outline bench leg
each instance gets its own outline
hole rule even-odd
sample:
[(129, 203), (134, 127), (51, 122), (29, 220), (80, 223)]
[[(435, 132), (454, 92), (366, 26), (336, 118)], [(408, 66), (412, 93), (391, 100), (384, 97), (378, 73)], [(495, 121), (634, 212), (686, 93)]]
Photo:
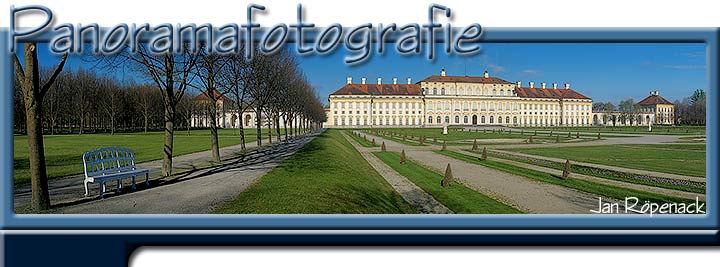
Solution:
[(121, 184), (121, 179), (118, 179), (117, 182), (117, 187), (116, 192), (119, 193), (120, 193), (122, 185)]
[(146, 173), (146, 182), (145, 180), (146, 187), (149, 187), (149, 173)]
[(84, 184), (85, 192), (85, 196), (86, 198), (89, 194), (88, 187), (88, 182), (85, 181)]
[(106, 188), (104, 180), (103, 182), (101, 182), (100, 190), (99, 194), (101, 199), (102, 199)]
[(132, 190), (136, 190), (136, 177), (134, 174), (132, 177)]

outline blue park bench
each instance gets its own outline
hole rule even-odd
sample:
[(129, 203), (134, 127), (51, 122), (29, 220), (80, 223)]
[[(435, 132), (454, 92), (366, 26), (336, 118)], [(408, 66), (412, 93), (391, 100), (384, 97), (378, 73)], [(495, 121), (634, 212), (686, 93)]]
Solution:
[(135, 165), (134, 153), (131, 149), (116, 147), (108, 147), (87, 152), (83, 154), (84, 171), (85, 177), (84, 183), (85, 189), (85, 196), (89, 195), (88, 186), (89, 183), (100, 183), (99, 194), (102, 199), (106, 188), (105, 183), (109, 181), (117, 181), (117, 192), (119, 192), (122, 186), (122, 179), (127, 178), (132, 178), (132, 190), (136, 188), (135, 183), (136, 177), (144, 174), (146, 186), (149, 186), (149, 171), (146, 169), (138, 169)]

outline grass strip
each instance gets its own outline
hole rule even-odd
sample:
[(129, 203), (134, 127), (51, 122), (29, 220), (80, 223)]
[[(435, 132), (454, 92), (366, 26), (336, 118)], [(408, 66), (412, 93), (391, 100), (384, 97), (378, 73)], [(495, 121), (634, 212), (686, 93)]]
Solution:
[(469, 188), (458, 182), (454, 182), (450, 187), (445, 188), (441, 186), (441, 181), (443, 176), (416, 163), (411, 160), (407, 160), (405, 164), (400, 164), (400, 155), (396, 152), (374, 152), (373, 154), (380, 158), (383, 162), (415, 184), (451, 210), (456, 213), (465, 214), (516, 214), (522, 212), (511, 206), (507, 205), (477, 191)]

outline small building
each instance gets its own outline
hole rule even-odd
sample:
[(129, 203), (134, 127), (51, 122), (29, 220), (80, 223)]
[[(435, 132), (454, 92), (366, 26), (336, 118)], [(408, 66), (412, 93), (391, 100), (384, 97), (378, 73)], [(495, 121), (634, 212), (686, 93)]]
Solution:
[(675, 123), (674, 112), (674, 104), (659, 95), (659, 91), (655, 90), (650, 92), (649, 96), (638, 102), (632, 111), (603, 111), (593, 110), (593, 124), (605, 126), (637, 126), (660, 125), (672, 125)]
[[(215, 93), (217, 112), (216, 119), (218, 128), (240, 128), (240, 124), (242, 123), (243, 128), (251, 128), (256, 127), (257, 121), (257, 114), (252, 107), (246, 106), (241, 113), (239, 106), (230, 98), (216, 91)], [(211, 105), (211, 99), (206, 90), (193, 99), (195, 110), (191, 117), (191, 127), (210, 127), (209, 121), (210, 117), (208, 105)], [(263, 114), (261, 123), (263, 127), (267, 127), (268, 120), (266, 114)], [(300, 120), (296, 118), (294, 125), (297, 126)], [(280, 121), (280, 127), (284, 127), (282, 119)]]

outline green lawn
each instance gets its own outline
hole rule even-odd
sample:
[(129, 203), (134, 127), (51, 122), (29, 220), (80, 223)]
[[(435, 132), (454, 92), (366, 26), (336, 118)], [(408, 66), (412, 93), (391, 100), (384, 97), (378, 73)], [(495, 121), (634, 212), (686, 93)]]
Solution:
[(345, 133), (362, 146), (365, 147), (377, 147), (381, 145), (371, 143), (373, 142), (372, 141), (372, 137), (368, 137), (367, 136), (368, 140), (366, 140), (362, 137), (359, 137), (355, 135), (354, 135), (352, 131), (345, 131)]
[(500, 202), (481, 193), (466, 187), (462, 183), (454, 182), (450, 187), (446, 188), (441, 186), (441, 181), (443, 176), (420, 165), (408, 159), (404, 165), (399, 163), (400, 155), (396, 152), (374, 152), (374, 154), (386, 164), (402, 175), (406, 177), (412, 182), (454, 212), (464, 214), (496, 214), (521, 213), (519, 210)]
[(452, 151), (443, 151), (437, 150), (436, 153), (471, 163), (480, 165), (546, 183), (553, 184), (575, 189), (604, 197), (622, 200), (626, 197), (636, 197), (642, 201), (640, 202), (649, 201), (657, 203), (691, 203), (693, 200), (664, 195), (650, 192), (597, 183), (585, 180), (573, 179), (563, 180), (559, 177), (548, 173), (520, 167), (500, 162), (489, 160), (481, 161), (476, 157)]
[[(69, 175), (83, 173), (82, 153), (99, 148), (114, 146), (126, 147), (134, 150), (137, 163), (162, 159), (162, 151), (164, 144), (164, 132), (149, 132), (147, 133), (99, 134), (44, 135), (44, 143), (47, 171), (50, 179)], [(174, 147), (173, 152), (174, 156), (186, 154), (210, 149), (211, 143), (209, 129), (188, 131), (182, 130), (176, 130), (174, 136)], [(14, 136), (14, 183), (22, 183), (29, 182), (29, 166), (26, 136)], [(240, 144), (239, 129), (219, 129), (219, 144), (222, 147)], [(245, 129), (246, 141), (251, 142), (256, 140), (256, 129)], [(267, 139), (264, 134), (264, 143)], [(264, 129), (263, 134), (268, 131)]]
[(540, 130), (575, 131), (611, 133), (636, 134), (650, 134), (673, 135), (690, 135), (705, 134), (706, 126), (653, 126), (652, 127), (652, 132), (648, 132), (648, 126), (602, 126), (580, 127), (527, 127), (524, 129), (533, 130)]
[(632, 145), (615, 145), (542, 148), (509, 148), (505, 150), (535, 155), (566, 159), (574, 161), (600, 164), (659, 172), (705, 177), (705, 144), (672, 144), (644, 145), (634, 144)]
[(400, 196), (365, 160), (360, 154), (342, 135), (339, 130), (328, 130), (306, 145), (243, 192), (235, 199), (218, 208), (215, 212), (227, 214), (393, 214), (416, 213), (415, 209)]

